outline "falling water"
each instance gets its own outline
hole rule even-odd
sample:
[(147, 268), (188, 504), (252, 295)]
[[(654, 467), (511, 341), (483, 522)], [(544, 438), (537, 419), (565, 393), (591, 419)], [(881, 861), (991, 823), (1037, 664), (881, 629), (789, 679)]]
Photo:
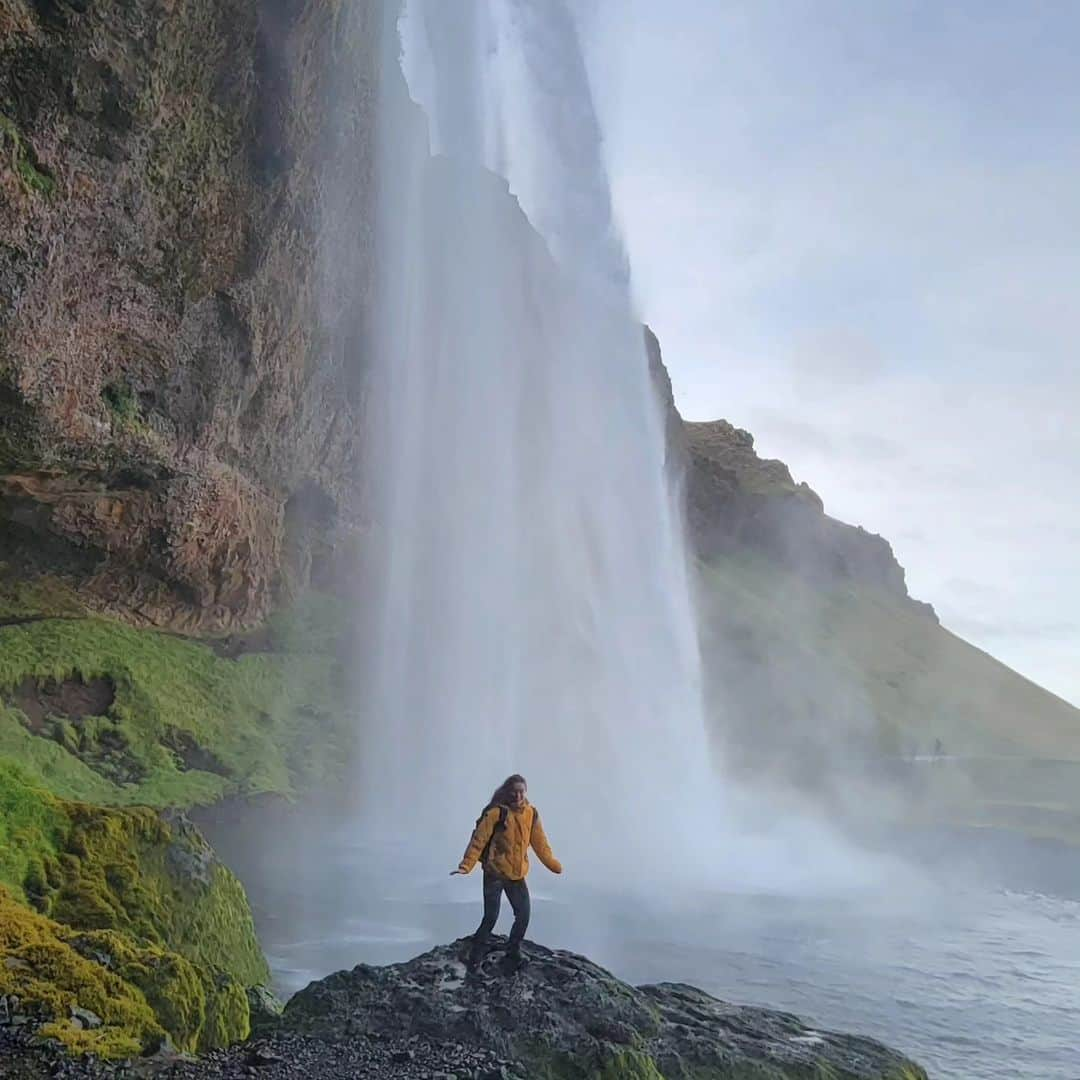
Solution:
[(438, 867), (455, 864), (471, 823), (496, 783), (513, 770), (525, 773), (557, 850), (567, 864), (621, 887), (648, 866), (648, 879), (700, 879), (717, 864), (711, 845), (740, 860), (724, 829), (702, 707), (698, 652), (678, 498), (668, 473), (664, 418), (630, 297), (627, 263), (614, 226), (598, 128), (573, 19), (562, 0), (409, 0), (399, 21), (391, 18), (380, 107), (379, 294), (370, 430), (373, 536), (369, 547), (363, 679), (363, 818), (389, 844), (427, 849)]

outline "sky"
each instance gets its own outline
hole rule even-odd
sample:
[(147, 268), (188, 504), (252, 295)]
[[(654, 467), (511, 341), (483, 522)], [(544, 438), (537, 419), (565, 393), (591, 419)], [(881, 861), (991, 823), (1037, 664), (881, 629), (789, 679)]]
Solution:
[(627, 244), (640, 313), (659, 335), (681, 412), (687, 419), (725, 418), (753, 432), (760, 454), (782, 459), (823, 497), (828, 513), (886, 536), (906, 570), (910, 592), (935, 606), (943, 624), (1055, 693), (1080, 705), (1080, 138), (1080, 2), (879, 0), (582, 0), (588, 62), (605, 141), (616, 211)]

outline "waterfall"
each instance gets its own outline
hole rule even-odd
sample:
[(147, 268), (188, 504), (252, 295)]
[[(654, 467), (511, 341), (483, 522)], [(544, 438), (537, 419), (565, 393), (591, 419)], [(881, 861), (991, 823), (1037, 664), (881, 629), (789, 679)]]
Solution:
[(371, 534), (365, 559), (361, 701), (365, 726), (358, 777), (364, 821), (384, 844), (422, 858), (430, 872), (455, 866), (477, 813), (504, 775), (522, 771), (568, 873), (623, 889), (635, 882), (705, 881), (726, 850), (728, 881), (748, 853), (728, 842), (702, 705), (700, 661), (678, 494), (668, 474), (664, 411), (654, 386), (630, 291), (626, 257), (615, 229), (599, 131), (574, 22), (564, 0), (408, 0), (399, 18), (388, 19), (379, 120), (378, 298), (368, 420)]

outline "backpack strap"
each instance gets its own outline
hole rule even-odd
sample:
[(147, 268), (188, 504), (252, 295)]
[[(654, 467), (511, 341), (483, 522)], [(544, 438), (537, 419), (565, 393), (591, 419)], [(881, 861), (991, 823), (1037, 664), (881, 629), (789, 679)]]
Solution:
[(477, 820), (478, 827), (486, 814), (493, 808), (498, 807), (499, 812), (499, 816), (498, 820), (493, 828), (492, 833), (481, 852), (479, 859), (482, 865), (486, 860), (494, 837), (495, 831), (505, 830), (509, 810), (505, 804), (499, 804), (491, 803), (486, 806)]

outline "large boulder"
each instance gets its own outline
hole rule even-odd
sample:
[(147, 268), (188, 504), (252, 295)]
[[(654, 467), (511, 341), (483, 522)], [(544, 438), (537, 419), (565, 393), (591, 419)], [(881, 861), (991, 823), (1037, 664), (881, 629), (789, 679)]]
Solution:
[(495, 948), (476, 975), (468, 975), (462, 960), (467, 941), (434, 949), (406, 963), (382, 967), (361, 965), (317, 981), (290, 999), (282, 1021), (282, 1030), (332, 1043), (409, 1038), (482, 1049), (510, 1062), (513, 1075), (525, 1078), (639, 1078), (647, 1080), (676, 1077), (782, 1080), (786, 1078), (827, 1077), (833, 1080), (925, 1080), (925, 1070), (872, 1039), (815, 1030), (792, 1015), (723, 1002), (687, 985), (664, 984), (634, 988), (580, 955), (525, 943), (525, 965), (509, 969), (501, 949)]

